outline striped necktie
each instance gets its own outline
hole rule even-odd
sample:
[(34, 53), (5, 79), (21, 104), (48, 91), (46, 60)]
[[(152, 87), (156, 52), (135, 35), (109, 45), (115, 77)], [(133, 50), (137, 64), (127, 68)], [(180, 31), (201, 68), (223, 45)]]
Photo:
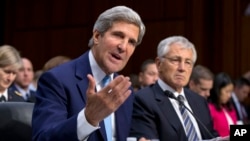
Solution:
[[(188, 114), (188, 112), (183, 105), (180, 104), (179, 107), (179, 109), (181, 113), (181, 115), (183, 119), (184, 124), (186, 133), (187, 136), (189, 141), (195, 141), (199, 140), (198, 136), (196, 132), (192, 122)], [(180, 94), (177, 98), (180, 102), (181, 100), (184, 105), (184, 97), (181, 95)]]
[[(111, 115), (110, 115), (108, 116), (104, 119), (105, 128), (107, 137), (107, 139), (108, 141), (112, 141), (112, 126)], [(111, 79), (112, 78), (108, 75), (107, 75), (103, 78), (102, 83), (102, 87), (104, 87), (110, 83)]]

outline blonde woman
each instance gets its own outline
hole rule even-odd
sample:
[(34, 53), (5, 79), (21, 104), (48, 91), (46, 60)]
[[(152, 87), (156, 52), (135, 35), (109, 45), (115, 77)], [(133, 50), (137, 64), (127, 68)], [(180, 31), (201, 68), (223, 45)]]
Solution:
[(13, 91), (7, 88), (12, 84), (16, 77), (16, 74), (18, 70), (22, 65), (22, 63), (20, 55), (18, 51), (13, 47), (9, 45), (2, 45), (4, 46), (0, 46), (0, 102), (7, 102), (16, 101), (23, 102), (24, 100), (21, 95), (21, 94), (16, 91)]

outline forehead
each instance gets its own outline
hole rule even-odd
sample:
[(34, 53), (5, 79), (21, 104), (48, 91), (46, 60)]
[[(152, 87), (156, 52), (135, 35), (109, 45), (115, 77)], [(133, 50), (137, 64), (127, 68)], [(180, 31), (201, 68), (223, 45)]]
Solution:
[(123, 21), (117, 21), (113, 23), (111, 28), (108, 30), (122, 32), (128, 34), (129, 36), (137, 39), (139, 35), (139, 31), (140, 31), (138, 26), (132, 23), (130, 23)]
[(15, 71), (19, 70), (15, 67), (11, 65), (10, 66), (2, 67), (1, 66), (1, 70), (8, 71)]
[(191, 48), (186, 48), (182, 46), (184, 45), (177, 43), (173, 43), (175, 44), (171, 44), (169, 50), (170, 51), (166, 54), (169, 56), (174, 56), (184, 58), (192, 58), (193, 54), (193, 52)]
[(23, 66), (27, 66), (25, 67), (29, 66), (32, 66), (31, 62), (30, 61), (30, 60), (23, 58), (22, 60)]
[(213, 80), (203, 79), (199, 79), (200, 85), (210, 87), (211, 85), (211, 88), (213, 84)]
[(148, 64), (146, 67), (146, 69), (152, 69), (156, 68), (156, 64), (154, 63), (150, 63), (152, 64)]

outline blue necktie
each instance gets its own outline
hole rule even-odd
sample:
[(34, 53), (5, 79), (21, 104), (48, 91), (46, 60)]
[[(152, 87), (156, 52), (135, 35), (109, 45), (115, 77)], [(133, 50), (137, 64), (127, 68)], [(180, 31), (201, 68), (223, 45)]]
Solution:
[[(188, 114), (188, 112), (183, 105), (179, 105), (179, 109), (181, 113), (183, 120), (186, 132), (186, 134), (188, 138), (189, 141), (195, 141), (199, 140), (198, 136), (196, 132), (192, 122)], [(184, 97), (181, 95), (180, 94), (177, 98), (184, 104)]]
[[(105, 128), (107, 137), (107, 139), (108, 141), (112, 141), (112, 128), (111, 115), (110, 115), (108, 116), (104, 119)], [(102, 83), (102, 87), (104, 87), (110, 83), (111, 79), (112, 78), (108, 75), (107, 75), (103, 78)]]

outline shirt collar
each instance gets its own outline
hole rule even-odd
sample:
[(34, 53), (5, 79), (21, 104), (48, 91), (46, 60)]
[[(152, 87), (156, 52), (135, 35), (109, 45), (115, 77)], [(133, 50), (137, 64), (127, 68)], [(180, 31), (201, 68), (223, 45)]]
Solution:
[(175, 95), (173, 96), (178, 97), (179, 94), (183, 95), (186, 100), (186, 98), (184, 94), (184, 90), (182, 87), (181, 93), (179, 93), (176, 91), (162, 80), (160, 77), (157, 81), (159, 85), (163, 91), (168, 90), (170, 91)]
[(8, 89), (6, 89), (1, 95), (0, 93), (0, 97), (3, 95), (7, 100), (8, 98)]
[[(97, 63), (93, 55), (92, 50), (90, 50), (89, 54), (90, 66), (93, 74), (94, 80), (95, 78), (96, 85), (101, 83), (102, 79), (106, 76), (105, 72), (103, 71)], [(110, 76), (111, 76), (111, 81), (113, 78), (113, 74), (114, 76), (113, 72)]]

